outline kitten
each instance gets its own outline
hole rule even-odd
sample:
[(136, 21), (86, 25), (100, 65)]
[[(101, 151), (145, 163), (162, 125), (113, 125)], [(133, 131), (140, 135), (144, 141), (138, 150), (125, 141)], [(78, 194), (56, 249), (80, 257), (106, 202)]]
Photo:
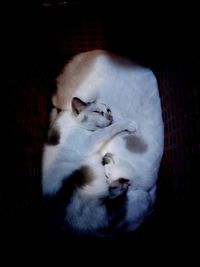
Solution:
[(84, 166), (90, 165), (89, 163), (90, 159), (94, 160), (95, 154), (98, 155), (99, 161), (100, 163), (102, 160), (100, 150), (112, 137), (121, 132), (127, 130), (135, 132), (136, 124), (133, 122), (124, 121), (112, 124), (113, 120), (110, 109), (105, 104), (97, 102), (89, 103), (84, 102), (78, 98), (74, 97), (72, 100), (70, 111), (61, 111), (56, 118), (53, 116), (52, 124), (48, 136), (48, 143), (44, 146), (43, 161), (43, 190), (44, 194), (55, 194), (62, 186), (63, 180), (70, 176), (77, 170)]

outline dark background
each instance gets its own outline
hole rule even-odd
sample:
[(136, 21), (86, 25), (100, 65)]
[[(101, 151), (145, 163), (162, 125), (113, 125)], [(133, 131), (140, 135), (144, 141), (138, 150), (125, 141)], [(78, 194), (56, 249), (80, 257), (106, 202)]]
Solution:
[[(191, 250), (195, 253), (198, 228), (197, 216), (199, 209), (199, 133), (200, 129), (199, 120), (200, 61), (198, 36), (199, 30), (199, 19), (197, 6), (192, 5), (188, 6), (182, 3), (178, 6), (164, 2), (155, 6), (151, 4), (124, 1), (120, 3), (105, 1), (68, 1), (66, 5), (59, 4), (59, 1), (49, 1), (43, 1), (23, 3), (22, 1), (9, 2), (1, 12), (5, 15), (2, 21), (2, 59), (1, 64), (3, 68), (2, 99), (3, 112), (2, 117), (7, 119), (2, 126), (5, 136), (2, 140), (3, 154), (4, 161), (2, 170), (0, 199), (2, 203), (1, 216), (2, 243), (6, 247), (15, 249), (19, 247), (27, 248), (32, 246), (36, 242), (36, 248), (64, 251), (69, 257), (70, 253), (65, 251), (65, 247), (70, 246), (72, 251), (76, 249), (89, 251), (97, 244), (106, 255), (111, 251), (114, 259), (119, 250), (123, 256), (130, 250), (137, 253), (150, 251), (156, 254), (160, 251), (166, 256), (179, 255), (183, 256), (185, 251)], [(48, 116), (51, 106), (50, 99), (52, 92), (55, 88), (55, 78), (65, 62), (78, 52), (91, 50), (97, 48), (106, 49), (127, 56), (152, 69), (157, 77), (159, 86), (165, 127), (165, 150), (161, 166), (158, 182), (158, 194), (154, 212), (146, 222), (135, 232), (125, 237), (114, 240), (99, 241), (89, 240), (78, 240), (61, 235), (54, 231), (45, 219), (42, 208), (41, 183), (41, 174), (40, 170), (42, 146), (45, 140), (48, 123)]]

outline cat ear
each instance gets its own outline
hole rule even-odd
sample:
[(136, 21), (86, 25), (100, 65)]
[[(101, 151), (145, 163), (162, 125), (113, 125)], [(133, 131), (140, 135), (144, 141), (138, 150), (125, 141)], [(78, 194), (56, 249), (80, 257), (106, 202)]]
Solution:
[(77, 115), (80, 113), (86, 108), (87, 104), (78, 98), (77, 97), (73, 97), (72, 102), (72, 108), (73, 112)]

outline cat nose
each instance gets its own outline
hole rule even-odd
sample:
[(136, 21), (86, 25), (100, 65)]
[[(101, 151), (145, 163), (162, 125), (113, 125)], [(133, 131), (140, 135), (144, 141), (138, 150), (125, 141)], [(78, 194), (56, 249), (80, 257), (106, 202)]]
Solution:
[(111, 124), (113, 119), (111, 115), (107, 115), (107, 118), (110, 122)]

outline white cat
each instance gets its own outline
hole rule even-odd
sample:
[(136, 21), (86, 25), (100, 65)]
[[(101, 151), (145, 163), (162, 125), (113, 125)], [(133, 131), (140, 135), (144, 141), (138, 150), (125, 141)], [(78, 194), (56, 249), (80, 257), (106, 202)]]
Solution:
[[(97, 181), (103, 181), (102, 177), (107, 176), (108, 182), (113, 184), (110, 190), (111, 201), (103, 206), (98, 197), (92, 202), (85, 207), (79, 193), (73, 195), (73, 199), (66, 208), (66, 220), (70, 221), (72, 228), (77, 229), (81, 232), (96, 231), (96, 235), (102, 227), (108, 227), (111, 232), (121, 228), (125, 231), (131, 231), (137, 228), (142, 222), (149, 212), (155, 200), (156, 184), (159, 167), (163, 152), (163, 125), (161, 108), (158, 88), (156, 79), (152, 71), (144, 67), (135, 64), (131, 61), (104, 51), (98, 50), (77, 54), (65, 67), (62, 73), (57, 80), (57, 91), (52, 100), (54, 106), (63, 110), (69, 109), (73, 97), (77, 97), (81, 99), (85, 102), (92, 102), (96, 100), (101, 103), (105, 103), (112, 111), (112, 115), (115, 123), (125, 120), (136, 122), (137, 130), (134, 135), (128, 135), (124, 133), (120, 133), (109, 139), (105, 146), (101, 147), (99, 160), (91, 160), (88, 165), (94, 176), (98, 176)], [(118, 201), (123, 195), (120, 190), (124, 191), (128, 190), (126, 196), (126, 201)], [(120, 180), (124, 187), (114, 186), (115, 182)], [(122, 217), (118, 216), (124, 207), (126, 211)], [(104, 159), (104, 168), (100, 162), (102, 156)], [(119, 197), (112, 200), (112, 194)], [(91, 191), (95, 188), (90, 187), (87, 192)], [(90, 192), (94, 197), (96, 193), (96, 188), (94, 194)], [(121, 218), (116, 221), (115, 216)], [(123, 208), (119, 208), (121, 204), (123, 204)], [(80, 216), (80, 209), (83, 211)]]
[[(103, 148), (102, 156), (108, 153), (115, 155), (116, 161), (112, 165), (120, 164), (126, 159), (127, 165), (132, 166), (132, 171), (134, 178), (134, 184), (135, 188), (141, 187), (145, 190), (149, 190), (155, 184), (160, 163), (163, 152), (163, 125), (160, 101), (156, 78), (151, 70), (135, 64), (130, 60), (112, 54), (101, 50), (88, 51), (90, 52), (81, 53), (74, 57), (65, 67), (62, 73), (57, 79), (57, 93), (53, 96), (52, 100), (55, 106), (63, 109), (67, 108), (73, 96), (77, 96), (87, 102), (97, 99), (102, 102), (111, 107), (113, 116), (116, 122), (121, 121), (125, 118), (136, 122), (138, 128), (137, 135), (127, 137), (122, 134), (111, 139), (107, 146)], [(111, 170), (111, 165), (106, 167)]]
[[(135, 132), (136, 128), (136, 124), (133, 122), (129, 122), (125, 120), (120, 123), (112, 123), (113, 119), (111, 114), (111, 110), (104, 104), (96, 102), (86, 104), (78, 98), (72, 98), (72, 108), (68, 111), (62, 111), (55, 119), (55, 113), (53, 116), (54, 118), (49, 133), (49, 144), (46, 144), (44, 148), (43, 159), (42, 181), (43, 187), (43, 193), (48, 195), (55, 194), (62, 186), (63, 181), (72, 175), (77, 170), (84, 166), (90, 166), (90, 161), (96, 165), (102, 163), (102, 157), (100, 153), (101, 149), (112, 137), (121, 132), (127, 130)], [(106, 185), (106, 180), (103, 172), (101, 175), (102, 184)], [(97, 194), (97, 191), (104, 192), (105, 186), (104, 189), (97, 188), (95, 192), (91, 192), (91, 194)], [(98, 183), (98, 179), (92, 179), (94, 180), (91, 184)], [(98, 161), (95, 163), (95, 159)]]

